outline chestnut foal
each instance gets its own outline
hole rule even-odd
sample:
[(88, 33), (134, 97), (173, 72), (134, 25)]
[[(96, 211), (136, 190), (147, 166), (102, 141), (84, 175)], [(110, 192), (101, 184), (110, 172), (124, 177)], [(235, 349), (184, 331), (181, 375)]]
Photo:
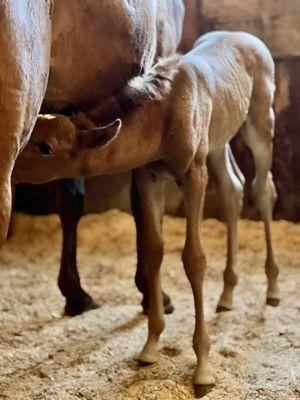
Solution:
[[(66, 177), (88, 176), (115, 173), (134, 169), (136, 187), (141, 203), (141, 238), (150, 299), (148, 338), (139, 358), (144, 364), (158, 361), (158, 339), (164, 327), (164, 311), (160, 275), (160, 267), (163, 255), (162, 220), (164, 209), (164, 176), (168, 174), (175, 178), (184, 193), (186, 213), (186, 240), (182, 255), (185, 270), (194, 294), (196, 321), (193, 343), (197, 361), (194, 383), (202, 395), (214, 383), (214, 378), (210, 369), (208, 356), (210, 343), (204, 320), (203, 293), (203, 281), (206, 262), (200, 231), (207, 176), (206, 162), (208, 158), (219, 180), (228, 222), (228, 261), (224, 276), (224, 289), (219, 304), (220, 309), (230, 309), (232, 305), (232, 292), (237, 280), (234, 270), (237, 243), (236, 230), (241, 203), (242, 183), (237, 178), (228, 143), (244, 123), (243, 138), (252, 151), (255, 160), (256, 174), (253, 184), (253, 194), (265, 225), (267, 255), (265, 268), (268, 280), (267, 303), (277, 305), (279, 301), (279, 292), (277, 284), (278, 269), (274, 260), (271, 238), (270, 225), (276, 194), (271, 172), (274, 115), (272, 107), (275, 87), (274, 82), (274, 65), (270, 52), (260, 40), (246, 33), (212, 32), (201, 37), (190, 52), (185, 55), (160, 60), (147, 75), (132, 80), (121, 94), (115, 96), (89, 112), (70, 119), (62, 116), (40, 116), (29, 144), (17, 162), (14, 178), (19, 182), (26, 177), (26, 168), (30, 168), (33, 162), (40, 164), (36, 174), (36, 182)], [(105, 126), (97, 127), (98, 122), (105, 122), (106, 115), (114, 115), (119, 118)]]

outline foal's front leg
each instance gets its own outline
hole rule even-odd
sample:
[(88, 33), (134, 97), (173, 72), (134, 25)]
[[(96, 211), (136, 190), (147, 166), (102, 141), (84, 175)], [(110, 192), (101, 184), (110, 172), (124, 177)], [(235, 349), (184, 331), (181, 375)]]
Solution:
[[(144, 253), (143, 238), (144, 232), (144, 228), (143, 215), (144, 215), (142, 202), (137, 185), (135, 181), (135, 176), (132, 177), (131, 192), (131, 205), (132, 211), (135, 221), (136, 230), (137, 260), (137, 266), (135, 278), (135, 282), (138, 289), (142, 294), (143, 298), (141, 303), (145, 314), (148, 314), (149, 310), (149, 294), (144, 263), (145, 258)], [(174, 310), (170, 297), (165, 293), (163, 292), (163, 296), (164, 310), (165, 314), (171, 314)]]
[(197, 366), (194, 377), (195, 392), (197, 397), (201, 396), (207, 392), (214, 384), (214, 378), (210, 370), (209, 359), (210, 340), (205, 326), (203, 300), (203, 283), (206, 260), (204, 252), (202, 248), (200, 237), (200, 222), (202, 218), (204, 199), (207, 179), (206, 158), (194, 161), (184, 178), (182, 187), (184, 192), (187, 222), (186, 229), (186, 240), (182, 256), (185, 270), (193, 291), (195, 306), (196, 322), (193, 340), (193, 345), (197, 358)]
[(140, 243), (142, 262), (148, 287), (149, 299), (148, 326), (148, 339), (139, 357), (140, 361), (145, 364), (150, 364), (156, 362), (159, 356), (158, 347), (158, 343), (159, 337), (164, 328), (164, 311), (163, 298), (161, 286), (160, 269), (163, 256), (162, 225), (162, 221), (164, 210), (164, 181), (158, 176), (153, 175), (151, 171), (144, 168), (133, 172), (134, 178), (140, 201), (140, 209), (141, 217), (140, 226), (141, 230)]

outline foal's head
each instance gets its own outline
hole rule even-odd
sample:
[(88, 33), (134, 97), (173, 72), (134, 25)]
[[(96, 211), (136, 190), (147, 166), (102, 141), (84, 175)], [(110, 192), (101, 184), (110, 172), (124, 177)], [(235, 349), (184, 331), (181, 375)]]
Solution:
[(30, 141), (19, 156), (16, 163), (13, 176), (15, 182), (23, 182), (40, 183), (63, 177), (70, 175), (76, 175), (77, 169), (80, 177), (80, 163), (82, 156), (91, 150), (97, 147), (105, 146), (117, 137), (122, 125), (121, 120), (118, 119), (104, 126), (97, 127), (84, 115), (80, 114), (75, 117), (68, 117), (60, 115), (40, 115), (33, 130)]

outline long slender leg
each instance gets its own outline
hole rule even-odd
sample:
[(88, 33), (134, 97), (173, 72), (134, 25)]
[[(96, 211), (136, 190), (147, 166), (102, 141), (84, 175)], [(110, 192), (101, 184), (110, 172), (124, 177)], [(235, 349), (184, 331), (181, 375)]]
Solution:
[(146, 169), (140, 169), (133, 172), (137, 190), (140, 197), (141, 227), (140, 245), (142, 262), (147, 283), (149, 298), (148, 329), (148, 336), (147, 341), (139, 357), (140, 362), (149, 364), (157, 361), (159, 356), (158, 347), (159, 336), (164, 328), (164, 312), (163, 299), (161, 287), (160, 268), (163, 256), (162, 225), (162, 221), (164, 210), (164, 181), (160, 176), (155, 177), (152, 172)]
[[(143, 252), (142, 238), (143, 236), (143, 210), (141, 206), (141, 200), (135, 179), (134, 175), (132, 178), (131, 193), (131, 205), (132, 211), (135, 221), (137, 236), (136, 240), (137, 246), (137, 266), (135, 278), (136, 285), (138, 289), (143, 295), (142, 306), (146, 315), (149, 310), (149, 295), (147, 282), (143, 263), (145, 258)], [(172, 313), (174, 310), (170, 297), (165, 293), (163, 291), (163, 298), (165, 313), (168, 314)]]
[(196, 318), (195, 329), (193, 339), (193, 345), (197, 358), (197, 366), (194, 377), (194, 383), (197, 397), (202, 395), (207, 392), (214, 383), (214, 379), (210, 370), (209, 359), (210, 340), (206, 329), (204, 317), (203, 292), (203, 282), (206, 265), (206, 259), (204, 251), (202, 247), (200, 233), (200, 224), (202, 217), (204, 200), (207, 178), (207, 173), (205, 160), (194, 162), (186, 174), (182, 186), (184, 194), (187, 221), (186, 230), (186, 240), (182, 256), (185, 271), (191, 285), (194, 297)]
[(14, 233), (15, 223), (15, 213), (14, 213), (16, 190), (15, 186), (12, 181), (11, 187), (12, 193), (12, 208), (10, 220), (8, 232), (7, 236), (7, 240), (8, 240), (12, 237)]
[(235, 271), (237, 248), (238, 248), (237, 231), (237, 227), (242, 205), (243, 197), (243, 186), (241, 182), (243, 180), (241, 175), (241, 181), (234, 171), (231, 159), (234, 156), (229, 153), (230, 149), (228, 144), (225, 147), (219, 150), (215, 151), (209, 155), (210, 164), (218, 179), (219, 187), (224, 206), (225, 215), (227, 223), (227, 260), (226, 267), (224, 271), (224, 288), (218, 303), (217, 310), (218, 312), (232, 309), (232, 304), (233, 290), (237, 283), (238, 279)]
[(59, 211), (63, 232), (63, 243), (61, 261), (61, 265), (58, 280), (59, 287), (62, 293), (66, 298), (65, 314), (73, 316), (80, 314), (88, 310), (93, 309), (98, 307), (89, 294), (84, 291), (81, 286), (77, 265), (76, 253), (77, 247), (77, 229), (78, 223), (82, 214), (83, 207), (84, 193), (83, 182), (79, 180), (67, 179), (63, 179), (59, 181), (60, 191), (60, 202)]
[(4, 175), (4, 177), (0, 179), (0, 247), (5, 243), (8, 234), (11, 215), (12, 201), (10, 178), (9, 176), (8, 180), (5, 175), (7, 174), (5, 173), (2, 174), (2, 171), (0, 171), (0, 175)]
[[(10, 135), (11, 133), (8, 127), (7, 132), (4, 128), (4, 135), (2, 135), (2, 131), (0, 129), (0, 141), (1, 145), (0, 156), (0, 247), (4, 244), (10, 233), (11, 224), (14, 189), (14, 185), (12, 181), (12, 173), (14, 165), (20, 145), (21, 138), (17, 138), (18, 129), (13, 135), (17, 136), (10, 139), (9, 135), (6, 139), (5, 134)], [(0, 105), (1, 107), (1, 100)]]
[(276, 191), (271, 172), (273, 143), (272, 143), (274, 127), (274, 113), (271, 106), (266, 112), (255, 113), (251, 114), (247, 121), (246, 128), (244, 132), (244, 137), (245, 141), (252, 151), (255, 163), (256, 174), (252, 184), (252, 188), (254, 200), (260, 212), (265, 228), (265, 234), (267, 253), (265, 265), (265, 269), (268, 281), (267, 296), (267, 304), (274, 306), (278, 305), (280, 301), (280, 296), (277, 281), (279, 270), (275, 260), (272, 243), (271, 230), (272, 213), (276, 197)]
[(12, 202), (12, 190), (11, 185), (12, 171), (19, 152), (29, 139), (31, 131), (33, 127), (44, 96), (48, 78), (51, 37), (51, 21), (49, 17), (49, 2), (34, 2), (29, 5), (21, 1), (0, 2), (1, 25), (0, 46), (1, 50), (0, 69), (0, 192), (0, 248), (5, 242), (9, 226)]

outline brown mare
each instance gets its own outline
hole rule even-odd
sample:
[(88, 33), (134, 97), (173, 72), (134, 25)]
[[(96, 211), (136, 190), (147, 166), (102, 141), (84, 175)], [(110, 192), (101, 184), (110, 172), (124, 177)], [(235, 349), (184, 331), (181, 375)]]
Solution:
[[(175, 52), (181, 38), (184, 10), (182, 0), (112, 0), (108, 1), (96, 0), (43, 0), (36, 2), (25, 2), (21, 0), (0, 2), (1, 23), (0, 48), (0, 182), (0, 246), (5, 242), (11, 214), (11, 176), (16, 158), (29, 139), (40, 109), (44, 112), (58, 112), (63, 114), (75, 110), (85, 110), (122, 89), (129, 79), (149, 69), (158, 55), (169, 55)], [(83, 194), (81, 188), (66, 179), (58, 183), (61, 199), (59, 208), (63, 229), (63, 245), (61, 267), (59, 277), (59, 286), (66, 299), (66, 313), (73, 315), (95, 306), (93, 300), (81, 287), (76, 260), (76, 230), (83, 206)], [(166, 296), (167, 306), (171, 307), (170, 301)], [(147, 304), (147, 291), (144, 295)]]

